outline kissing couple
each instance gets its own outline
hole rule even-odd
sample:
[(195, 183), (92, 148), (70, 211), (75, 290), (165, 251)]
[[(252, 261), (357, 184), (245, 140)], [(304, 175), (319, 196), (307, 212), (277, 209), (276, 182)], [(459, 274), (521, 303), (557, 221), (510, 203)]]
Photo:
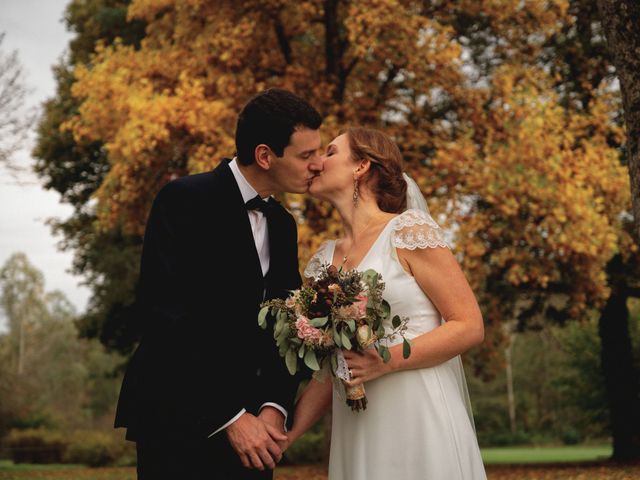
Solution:
[[(127, 428), (126, 438), (136, 442), (138, 479), (270, 479), (286, 448), (331, 409), (332, 423), (329, 474), (330, 480), (389, 479), (473, 480), (486, 478), (476, 436), (460, 355), (484, 340), (483, 319), (475, 297), (438, 224), (432, 219), (418, 185), (404, 172), (400, 148), (382, 131), (359, 127), (348, 128), (321, 150), (321, 115), (307, 101), (284, 89), (268, 89), (252, 97), (239, 113), (236, 130), (236, 154), (210, 172), (182, 177), (168, 182), (155, 197), (146, 225), (136, 301), (142, 336), (124, 375), (114, 426)], [(412, 355), (404, 360), (401, 344), (389, 345), (391, 360), (386, 364), (372, 347), (363, 353), (344, 351), (354, 386), (366, 382), (369, 407), (354, 413), (336, 393), (331, 382), (310, 379), (299, 396), (297, 390), (304, 377), (290, 375), (276, 347), (271, 329), (261, 330), (256, 319), (263, 301), (286, 296), (302, 284), (298, 260), (297, 231), (295, 218), (272, 197), (282, 192), (307, 193), (334, 206), (342, 220), (342, 238), (324, 242), (303, 271), (311, 279), (325, 263), (347, 270), (376, 269), (385, 281), (384, 298), (391, 306), (391, 314), (410, 318), (406, 335), (412, 342)]]

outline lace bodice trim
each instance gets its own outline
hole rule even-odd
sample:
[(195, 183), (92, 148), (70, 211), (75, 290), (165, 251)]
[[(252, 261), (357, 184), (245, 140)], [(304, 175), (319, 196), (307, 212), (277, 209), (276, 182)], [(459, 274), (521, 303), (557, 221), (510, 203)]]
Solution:
[(392, 237), (392, 245), (397, 248), (408, 249), (410, 250), (441, 247), (450, 248), (444, 238), (444, 234), (442, 230), (429, 214), (420, 210), (411, 209), (404, 212), (396, 218), (393, 226)]
[[(404, 212), (392, 220), (391, 231), (391, 244), (396, 248), (408, 249), (410, 250), (441, 247), (450, 248), (444, 238), (444, 232), (429, 214), (421, 210), (409, 209)], [(319, 276), (322, 266), (331, 262), (331, 259), (327, 259), (327, 251), (332, 241), (325, 241), (311, 258), (303, 272), (304, 277), (309, 278), (315, 278)]]
[(321, 268), (326, 262), (325, 258), (327, 249), (330, 241), (324, 241), (321, 245), (316, 252), (309, 261), (303, 273), (304, 277), (309, 278), (315, 278), (319, 276)]

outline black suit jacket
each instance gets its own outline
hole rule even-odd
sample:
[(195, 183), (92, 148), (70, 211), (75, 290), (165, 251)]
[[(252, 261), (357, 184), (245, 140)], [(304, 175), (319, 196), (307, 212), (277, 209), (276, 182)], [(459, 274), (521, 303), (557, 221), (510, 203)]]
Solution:
[(229, 160), (225, 160), (212, 172), (178, 178), (164, 186), (154, 200), (145, 231), (137, 303), (141, 324), (142, 338), (129, 364), (123, 381), (115, 419), (115, 427), (127, 427), (127, 439), (138, 440), (189, 437), (204, 438), (227, 422), (243, 408), (254, 414), (264, 402), (275, 402), (286, 408), (291, 419), (298, 379), (289, 375), (275, 345), (271, 327), (264, 331), (257, 326), (257, 316), (264, 289), (268, 298), (283, 297), (301, 284), (297, 255), (297, 228), (293, 218), (281, 205), (269, 225), (270, 237), (270, 266), (267, 276), (263, 277), (248, 217), (240, 191), (229, 167)]

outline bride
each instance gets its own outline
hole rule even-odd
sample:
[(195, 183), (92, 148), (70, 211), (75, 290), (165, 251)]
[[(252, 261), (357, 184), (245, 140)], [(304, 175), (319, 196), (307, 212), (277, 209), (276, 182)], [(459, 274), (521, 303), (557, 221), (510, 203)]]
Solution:
[(314, 277), (323, 263), (362, 271), (371, 268), (380, 273), (385, 284), (384, 298), (391, 305), (391, 316), (409, 317), (406, 337), (411, 339), (412, 354), (403, 360), (401, 338), (397, 345), (390, 344), (391, 361), (384, 363), (373, 347), (364, 353), (344, 352), (351, 376), (350, 386), (366, 383), (367, 409), (356, 413), (347, 406), (338, 385), (334, 388), (331, 381), (311, 379), (296, 405), (293, 428), (287, 435), (292, 443), (332, 407), (332, 430), (329, 469), (329, 480), (386, 480), (390, 479), (471, 480), (486, 478), (475, 433), (465, 380), (459, 355), (484, 340), (482, 316), (472, 290), (444, 238), (441, 230), (431, 217), (418, 187), (402, 170), (402, 157), (396, 144), (380, 131), (362, 128), (349, 128), (328, 145), (322, 173), (313, 180), (308, 193), (330, 203), (339, 211), (343, 224), (344, 237), (324, 243), (308, 264), (304, 276)]

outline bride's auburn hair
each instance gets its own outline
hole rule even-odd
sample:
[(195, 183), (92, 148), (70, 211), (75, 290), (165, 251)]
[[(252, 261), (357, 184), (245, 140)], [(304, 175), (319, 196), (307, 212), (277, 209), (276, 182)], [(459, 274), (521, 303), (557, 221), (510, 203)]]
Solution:
[(378, 130), (362, 127), (352, 127), (344, 130), (348, 138), (352, 159), (356, 162), (367, 159), (372, 163), (368, 173), (363, 179), (376, 198), (377, 203), (380, 209), (389, 213), (402, 213), (406, 208), (406, 196), (407, 184), (403, 177), (403, 159), (397, 144), (386, 134)]

